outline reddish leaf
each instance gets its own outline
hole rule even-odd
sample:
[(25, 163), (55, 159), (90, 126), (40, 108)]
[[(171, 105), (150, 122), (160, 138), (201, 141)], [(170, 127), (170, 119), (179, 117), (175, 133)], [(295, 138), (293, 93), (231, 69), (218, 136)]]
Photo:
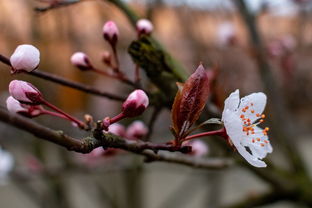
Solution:
[(177, 139), (184, 138), (187, 131), (194, 123), (199, 117), (204, 107), (209, 95), (210, 89), (210, 81), (209, 77), (207, 73), (201, 64), (197, 69), (189, 78), (184, 85), (178, 83), (179, 90), (176, 95), (173, 105), (171, 114), (172, 120), (172, 126), (178, 138)]

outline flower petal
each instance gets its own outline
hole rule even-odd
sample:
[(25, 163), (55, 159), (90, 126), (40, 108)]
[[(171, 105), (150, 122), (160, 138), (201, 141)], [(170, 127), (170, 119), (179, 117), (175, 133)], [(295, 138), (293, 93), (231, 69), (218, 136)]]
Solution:
[[(251, 140), (251, 135), (249, 136), (245, 135), (243, 131), (242, 130), (243, 126), (241, 121), (236, 112), (233, 112), (227, 109), (225, 109), (223, 113), (224, 124), (227, 133), (238, 152), (252, 165), (256, 167), (266, 167), (266, 163), (260, 160), (259, 158), (262, 158), (261, 159), (266, 156), (267, 152), (267, 151), (262, 152), (258, 152), (258, 148), (256, 148), (253, 144)], [(251, 153), (247, 151), (246, 146), (250, 149)]]
[(259, 119), (264, 110), (266, 104), (267, 98), (265, 94), (261, 92), (257, 92), (259, 93), (253, 93), (249, 95), (242, 98), (241, 98), (238, 110), (239, 114), (244, 116), (245, 119), (250, 119), (250, 120), (251, 125), (253, 123), (258, 119)]
[(225, 110), (227, 109), (233, 111), (237, 110), (237, 107), (238, 109), (240, 99), (239, 98), (239, 92), (238, 88), (235, 92), (231, 93), (227, 99), (225, 100), (224, 105), (224, 110), (222, 116), (222, 121), (224, 121), (223, 119)]

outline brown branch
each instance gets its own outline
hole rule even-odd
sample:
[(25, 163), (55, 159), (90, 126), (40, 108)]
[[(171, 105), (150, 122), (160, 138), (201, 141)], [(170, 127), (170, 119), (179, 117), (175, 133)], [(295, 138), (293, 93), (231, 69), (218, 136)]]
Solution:
[[(127, 98), (101, 91), (90, 86), (78, 83), (50, 73), (37, 70), (34, 71), (30, 72), (25, 72), (25, 74), (26, 74), (38, 77), (43, 79), (49, 81), (56, 83), (78, 90), (91, 94), (108, 98), (114, 100), (123, 101)], [(11, 66), (10, 60), (6, 57), (0, 54), (0, 62), (1, 62), (9, 66)]]
[(78, 3), (83, 2), (79, 0), (74, 1), (72, 0), (71, 1), (57, 2), (59, 3), (50, 4), (49, 6), (45, 7), (36, 7), (33, 9), (37, 12), (42, 13), (50, 10), (59, 8), (68, 6)]
[(221, 169), (227, 167), (231, 164), (232, 161), (220, 159), (203, 159), (187, 156), (165, 153), (161, 152), (157, 153), (152, 152), (149, 150), (157, 151), (161, 149), (171, 151), (178, 151), (185, 152), (185, 148), (176, 149), (165, 144), (154, 144), (147, 142), (126, 140), (110, 133), (106, 134), (100, 133), (95, 130), (94, 136), (87, 137), (80, 140), (76, 139), (64, 134), (62, 131), (58, 131), (52, 130), (27, 118), (25, 118), (17, 114), (11, 114), (5, 110), (0, 108), (0, 121), (4, 122), (30, 133), (41, 139), (57, 144), (66, 148), (69, 150), (84, 153), (89, 153), (94, 149), (101, 146), (108, 148), (118, 148), (137, 154), (145, 156), (149, 162), (154, 161), (160, 161), (181, 164), (197, 168), (210, 169)]

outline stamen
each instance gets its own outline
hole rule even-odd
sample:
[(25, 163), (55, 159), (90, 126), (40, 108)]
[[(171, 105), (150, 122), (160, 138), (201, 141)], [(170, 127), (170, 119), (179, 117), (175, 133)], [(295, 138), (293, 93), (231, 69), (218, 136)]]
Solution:
[(260, 138), (256, 138), (257, 141), (260, 141)]
[(264, 144), (263, 143), (259, 144), (262, 146), (260, 147), (264, 147)]
[(252, 110), (251, 109), (251, 113), (254, 113), (256, 111)]
[(262, 114), (261, 117), (263, 119), (266, 117), (265, 114)]

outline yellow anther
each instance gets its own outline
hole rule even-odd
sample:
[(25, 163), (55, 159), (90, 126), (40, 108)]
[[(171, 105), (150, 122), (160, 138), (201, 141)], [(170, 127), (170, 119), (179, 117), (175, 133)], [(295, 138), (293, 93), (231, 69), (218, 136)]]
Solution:
[(264, 147), (264, 144), (263, 143), (259, 144), (262, 146), (260, 147)]
[(256, 138), (257, 141), (260, 141), (260, 138)]
[(261, 117), (263, 120), (265, 118), (265, 114), (262, 114)]
[(252, 110), (251, 109), (251, 113), (254, 113), (256, 111)]

